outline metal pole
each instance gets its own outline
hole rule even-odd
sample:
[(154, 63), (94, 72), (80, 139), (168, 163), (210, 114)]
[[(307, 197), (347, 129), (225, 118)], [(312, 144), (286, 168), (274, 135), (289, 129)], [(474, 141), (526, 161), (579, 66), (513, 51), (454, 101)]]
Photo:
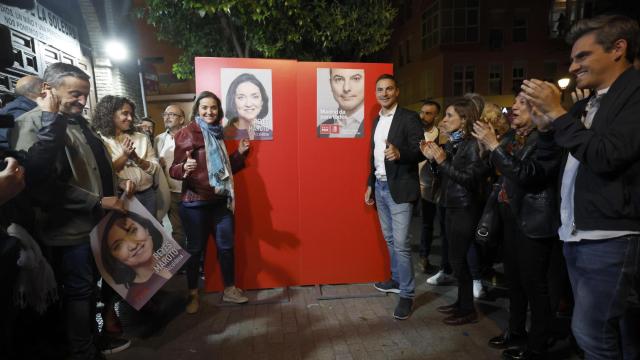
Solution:
[(138, 57), (137, 59), (138, 71), (140, 86), (140, 90), (141, 92), (143, 109), (144, 117), (148, 117), (148, 113), (146, 101), (146, 97), (145, 93), (142, 68), (141, 61)]

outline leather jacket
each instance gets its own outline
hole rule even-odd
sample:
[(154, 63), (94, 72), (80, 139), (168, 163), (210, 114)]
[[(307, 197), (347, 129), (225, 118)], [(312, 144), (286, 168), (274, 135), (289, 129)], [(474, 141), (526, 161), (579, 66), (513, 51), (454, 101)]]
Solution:
[(507, 196), (509, 205), (522, 232), (529, 238), (545, 238), (556, 237), (560, 223), (556, 182), (560, 161), (553, 167), (544, 167), (538, 162), (536, 153), (538, 132), (534, 130), (529, 134), (523, 147), (511, 155), (504, 146), (500, 146), (491, 152), (490, 161), (501, 175), (500, 179)]
[[(174, 160), (169, 172), (172, 178), (182, 181), (182, 195), (181, 197), (183, 202), (203, 201), (217, 201), (223, 198), (219, 195), (214, 193), (214, 189), (210, 186), (208, 177), (206, 153), (203, 134), (196, 122), (192, 122), (180, 130), (175, 136), (175, 141)], [(244, 156), (236, 151), (229, 155), (229, 159), (233, 174), (245, 167)], [(183, 179), (185, 172), (183, 166), (187, 159), (187, 152), (190, 152), (192, 158), (196, 160), (197, 164), (196, 169)]]
[(447, 154), (446, 160), (442, 163), (438, 165), (436, 170), (441, 179), (441, 183), (440, 206), (455, 208), (473, 206), (479, 206), (482, 202), (485, 182), (490, 170), (485, 161), (481, 161), (477, 143), (474, 139), (468, 138), (454, 144), (449, 142), (444, 145), (444, 149)]

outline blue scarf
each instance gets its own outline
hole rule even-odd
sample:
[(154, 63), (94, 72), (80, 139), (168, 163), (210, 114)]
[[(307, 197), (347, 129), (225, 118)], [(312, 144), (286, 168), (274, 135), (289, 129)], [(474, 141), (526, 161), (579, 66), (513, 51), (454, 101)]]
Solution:
[(230, 201), (232, 212), (233, 210), (233, 183), (231, 167), (227, 155), (226, 150), (221, 142), (223, 137), (223, 128), (218, 124), (208, 124), (200, 116), (196, 116), (195, 119), (201, 130), (204, 138), (207, 163), (207, 167), (209, 183), (214, 189), (216, 194), (228, 196)]
[(463, 129), (461, 129), (454, 131), (455, 132), (449, 134), (449, 139), (451, 143), (456, 143), (461, 141), (462, 140), (463, 140), (465, 134)]

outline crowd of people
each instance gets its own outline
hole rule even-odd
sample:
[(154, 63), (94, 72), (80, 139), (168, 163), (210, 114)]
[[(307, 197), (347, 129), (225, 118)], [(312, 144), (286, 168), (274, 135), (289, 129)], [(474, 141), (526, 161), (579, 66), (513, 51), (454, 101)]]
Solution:
[[(225, 287), (223, 301), (243, 304), (249, 300), (235, 285), (234, 264), (234, 203), (233, 172), (242, 169), (249, 146), (248, 139), (240, 140), (237, 152), (228, 155), (223, 141), (222, 110), (219, 97), (205, 90), (195, 101), (190, 123), (186, 121), (184, 111), (177, 105), (169, 105), (163, 114), (166, 131), (153, 139), (153, 120), (146, 118), (135, 124), (135, 103), (126, 97), (108, 95), (99, 100), (93, 112), (91, 124), (82, 116), (90, 91), (90, 77), (78, 67), (63, 63), (53, 63), (46, 69), (42, 79), (30, 76), (19, 80), (16, 89), (18, 97), (2, 108), (2, 113), (15, 119), (14, 126), (1, 132), (5, 168), (0, 175), (2, 199), (2, 268), (1, 277), (3, 288), (12, 290), (3, 293), (1, 305), (8, 317), (1, 325), (0, 355), (7, 359), (38, 358), (94, 359), (126, 349), (131, 342), (121, 337), (123, 330), (115, 306), (119, 296), (104, 280), (98, 291), (99, 276), (89, 240), (91, 231), (108, 212), (115, 212), (109, 221), (114, 224), (104, 235), (102, 258), (104, 265), (118, 284), (123, 284), (133, 293), (154, 274), (138, 272), (129, 263), (143, 250), (156, 251), (162, 238), (147, 220), (134, 213), (127, 213), (125, 197), (134, 197), (160, 222), (167, 213), (175, 240), (192, 254), (186, 266), (189, 295), (186, 312), (192, 314), (199, 310), (198, 284), (204, 247), (209, 234), (215, 234)], [(98, 302), (101, 306), (102, 329), (99, 333), (96, 318)], [(34, 323), (25, 324), (25, 319), (35, 320), (35, 329), (42, 329), (42, 336), (34, 337), (32, 330)], [(170, 275), (166, 270), (156, 275), (166, 278)]]
[[(479, 94), (468, 94), (447, 104), (440, 120), (441, 104), (425, 99), (419, 115), (398, 106), (400, 91), (392, 75), (383, 75), (376, 81), (376, 96), (381, 109), (374, 122), (371, 138), (370, 174), (364, 200), (367, 205), (376, 205), (381, 229), (389, 251), (391, 279), (373, 285), (377, 290), (400, 295), (393, 316), (402, 321), (412, 314), (416, 286), (408, 231), (414, 205), (419, 199), (423, 219), (419, 269), (427, 270), (436, 217), (441, 227), (442, 263), (439, 271), (425, 281), (427, 287), (457, 280), (457, 301), (437, 308), (447, 325), (455, 326), (478, 322), (473, 297), (482, 297), (482, 284), (474, 273), (493, 264), (496, 257), (502, 259), (509, 301), (509, 323), (502, 333), (487, 340), (489, 346), (503, 349), (503, 359), (547, 359), (549, 347), (559, 337), (554, 322), (555, 314), (571, 315), (571, 334), (586, 359), (640, 359), (640, 205), (638, 174), (640, 170), (640, 123), (636, 112), (640, 102), (640, 73), (634, 65), (638, 52), (638, 22), (623, 16), (612, 15), (579, 21), (566, 36), (572, 45), (570, 71), (576, 78), (577, 101), (569, 110), (563, 109), (561, 91), (554, 83), (537, 79), (525, 80), (515, 95), (510, 120), (495, 105), (486, 102)], [(530, 308), (530, 323), (527, 327), (527, 313)]]
[[(442, 261), (438, 272), (426, 280), (426, 287), (457, 281), (457, 301), (437, 308), (447, 325), (456, 326), (478, 322), (474, 299), (483, 296), (481, 269), (495, 262), (486, 249), (500, 249), (508, 291), (509, 323), (502, 333), (487, 339), (489, 346), (503, 349), (504, 359), (544, 359), (554, 338), (553, 319), (557, 312), (573, 311), (571, 331), (587, 359), (638, 359), (640, 355), (640, 179), (640, 123), (635, 112), (640, 105), (640, 73), (632, 66), (638, 51), (638, 23), (623, 16), (602, 16), (578, 22), (568, 34), (572, 44), (570, 72), (576, 77), (577, 88), (592, 91), (567, 111), (562, 106), (560, 90), (547, 81), (526, 79), (513, 101), (511, 118), (477, 94), (469, 94), (442, 107), (437, 101), (425, 100), (419, 114), (398, 106), (400, 90), (393, 75), (384, 74), (376, 80), (376, 97), (381, 108), (371, 131), (370, 173), (364, 198), (366, 205), (375, 206), (390, 258), (391, 278), (373, 285), (380, 291), (400, 295), (393, 316), (400, 321), (412, 316), (416, 285), (408, 227), (417, 203), (421, 213), (420, 268), (427, 271), (436, 220), (441, 230)], [(241, 139), (235, 152), (228, 153), (224, 143), (223, 110), (218, 95), (205, 90), (195, 98), (189, 119), (179, 105), (169, 105), (162, 114), (165, 130), (154, 138), (155, 122), (148, 117), (136, 122), (134, 102), (125, 97), (106, 95), (96, 105), (90, 122), (82, 116), (91, 89), (88, 75), (73, 65), (55, 62), (46, 69), (42, 79), (30, 75), (17, 82), (16, 99), (0, 109), (0, 115), (15, 117), (15, 126), (0, 131), (4, 167), (0, 173), (0, 283), (6, 291), (0, 296), (0, 306), (7, 315), (0, 328), (0, 352), (3, 358), (43, 358), (95, 359), (128, 348), (116, 310), (117, 294), (103, 281), (98, 291), (99, 276), (89, 242), (91, 231), (107, 212), (115, 214), (110, 221), (119, 225), (104, 233), (103, 261), (114, 269), (127, 263), (127, 252), (138, 251), (137, 243), (146, 242), (147, 252), (159, 247), (153, 228), (141, 215), (127, 213), (124, 197), (135, 197), (157, 220), (168, 216), (174, 239), (192, 255), (185, 266), (188, 294), (185, 312), (192, 315), (200, 311), (199, 281), (207, 238), (214, 234), (224, 288), (222, 301), (241, 304), (249, 300), (235, 282), (233, 174), (243, 168), (250, 146), (249, 135)], [(116, 281), (132, 288), (152, 275), (127, 269)], [(265, 100), (261, 87), (248, 82), (258, 102)], [(96, 321), (99, 302), (103, 326), (99, 333)]]

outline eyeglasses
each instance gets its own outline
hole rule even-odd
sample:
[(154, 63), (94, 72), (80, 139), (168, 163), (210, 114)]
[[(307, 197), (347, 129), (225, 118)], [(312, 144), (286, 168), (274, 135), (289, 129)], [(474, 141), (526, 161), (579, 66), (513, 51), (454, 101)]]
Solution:
[(182, 117), (182, 115), (174, 113), (170, 113), (164, 112), (163, 114), (162, 112), (162, 117), (165, 118), (169, 117), (170, 118), (175, 118)]

